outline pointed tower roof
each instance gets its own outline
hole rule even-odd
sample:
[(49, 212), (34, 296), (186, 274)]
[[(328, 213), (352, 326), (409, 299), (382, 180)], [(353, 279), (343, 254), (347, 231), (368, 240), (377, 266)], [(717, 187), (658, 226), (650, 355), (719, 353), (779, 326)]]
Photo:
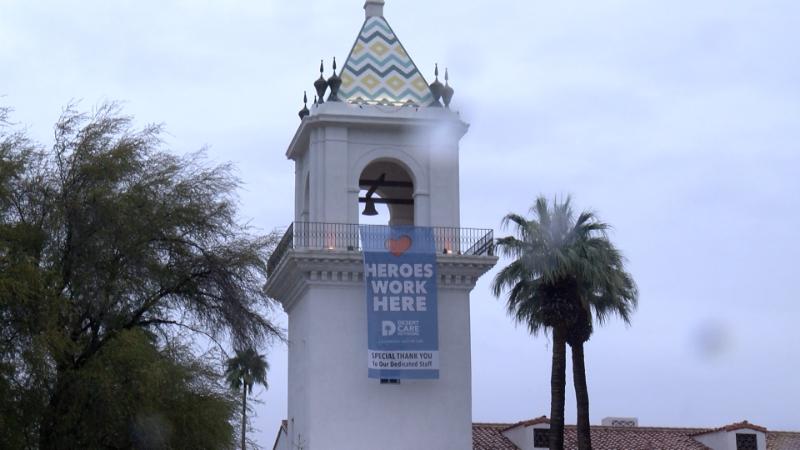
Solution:
[(429, 105), (433, 97), (426, 81), (383, 16), (383, 0), (367, 0), (365, 7), (367, 17), (341, 73), (342, 84), (338, 96), (343, 100), (356, 103), (375, 103)]

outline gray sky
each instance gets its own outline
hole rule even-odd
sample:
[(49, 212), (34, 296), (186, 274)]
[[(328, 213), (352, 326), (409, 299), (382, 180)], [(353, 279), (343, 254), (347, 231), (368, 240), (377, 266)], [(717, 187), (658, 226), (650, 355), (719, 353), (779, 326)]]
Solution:
[[(462, 225), (496, 228), (506, 212), (526, 212), (536, 195), (571, 193), (580, 208), (592, 208), (615, 227), (612, 239), (625, 253), (641, 292), (641, 306), (630, 329), (617, 322), (598, 330), (586, 348), (593, 424), (610, 415), (638, 416), (643, 426), (716, 426), (744, 419), (774, 429), (798, 429), (800, 349), (797, 224), (800, 218), (800, 3), (795, 0), (725, 0), (463, 1), (387, 0), (386, 18), (430, 82), (435, 61), (450, 68), (455, 107), (471, 125), (461, 152)], [(297, 125), (303, 89), (311, 91), (320, 57), (344, 60), (363, 22), (362, 0), (254, 1), (192, 0), (82, 1), (0, 0), (0, 96), (0, 104), (15, 108), (14, 119), (26, 125), (32, 136), (49, 145), (55, 120), (70, 99), (80, 99), (85, 110), (104, 100), (121, 100), (139, 122), (165, 122), (170, 149), (183, 154), (208, 144), (213, 161), (235, 161), (246, 187), (241, 194), (243, 216), (264, 231), (288, 225), (293, 215), (293, 166), (283, 155)], [(473, 415), (476, 421), (514, 421), (549, 413), (549, 339), (533, 338), (506, 317), (503, 302), (488, 294), (492, 273), (481, 280), (472, 295)], [(286, 409), (286, 349), (270, 348), (270, 390), (258, 394), (258, 441), (269, 448)], [(574, 395), (568, 390), (567, 421), (575, 423)]]

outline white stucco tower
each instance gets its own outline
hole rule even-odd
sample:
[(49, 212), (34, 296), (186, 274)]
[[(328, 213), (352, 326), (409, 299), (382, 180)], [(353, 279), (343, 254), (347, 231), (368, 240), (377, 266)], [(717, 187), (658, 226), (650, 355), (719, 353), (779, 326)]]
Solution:
[[(477, 279), (495, 264), (491, 230), (461, 229), (459, 187), (459, 142), (469, 128), (449, 106), (454, 91), (437, 80), (429, 86), (383, 16), (384, 0), (367, 0), (365, 23), (341, 71), (327, 80), (322, 77), (314, 84), (324, 101), (301, 111), (301, 123), (286, 153), (295, 164), (295, 219), (269, 262), (268, 295), (280, 301), (288, 315), (289, 359), (287, 420), (276, 443), (280, 449), (329, 450), (468, 450), (472, 448), (471, 419), (470, 293)], [(367, 314), (363, 262), (358, 226), (364, 209), (373, 201), (387, 204), (389, 215), (384, 224), (432, 227), (437, 255), (439, 379), (428, 380), (380, 380), (367, 377)]]

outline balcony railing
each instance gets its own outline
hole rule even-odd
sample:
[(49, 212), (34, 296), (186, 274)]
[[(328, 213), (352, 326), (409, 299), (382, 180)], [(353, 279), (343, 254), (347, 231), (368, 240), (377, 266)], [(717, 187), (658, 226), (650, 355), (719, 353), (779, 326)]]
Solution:
[[(362, 250), (362, 246), (358, 224), (317, 223), (313, 222), (295, 222), (289, 227), (268, 261), (268, 274), (271, 275), (288, 250), (293, 249), (326, 250), (352, 251), (357, 252)], [(492, 256), (494, 251), (493, 231), (488, 229), (459, 228), (449, 227), (432, 227), (437, 253), (448, 255), (461, 255)], [(380, 225), (365, 225), (369, 227), (387, 227)]]

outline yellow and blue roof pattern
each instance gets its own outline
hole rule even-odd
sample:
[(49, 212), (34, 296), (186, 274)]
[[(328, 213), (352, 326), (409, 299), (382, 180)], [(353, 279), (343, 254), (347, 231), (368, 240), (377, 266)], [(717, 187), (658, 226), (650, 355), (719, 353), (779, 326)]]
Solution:
[(340, 75), (342, 82), (339, 92), (339, 98), (354, 103), (408, 104), (428, 106), (433, 99), (429, 86), (387, 22), (383, 17), (374, 16), (367, 18), (363, 26)]

